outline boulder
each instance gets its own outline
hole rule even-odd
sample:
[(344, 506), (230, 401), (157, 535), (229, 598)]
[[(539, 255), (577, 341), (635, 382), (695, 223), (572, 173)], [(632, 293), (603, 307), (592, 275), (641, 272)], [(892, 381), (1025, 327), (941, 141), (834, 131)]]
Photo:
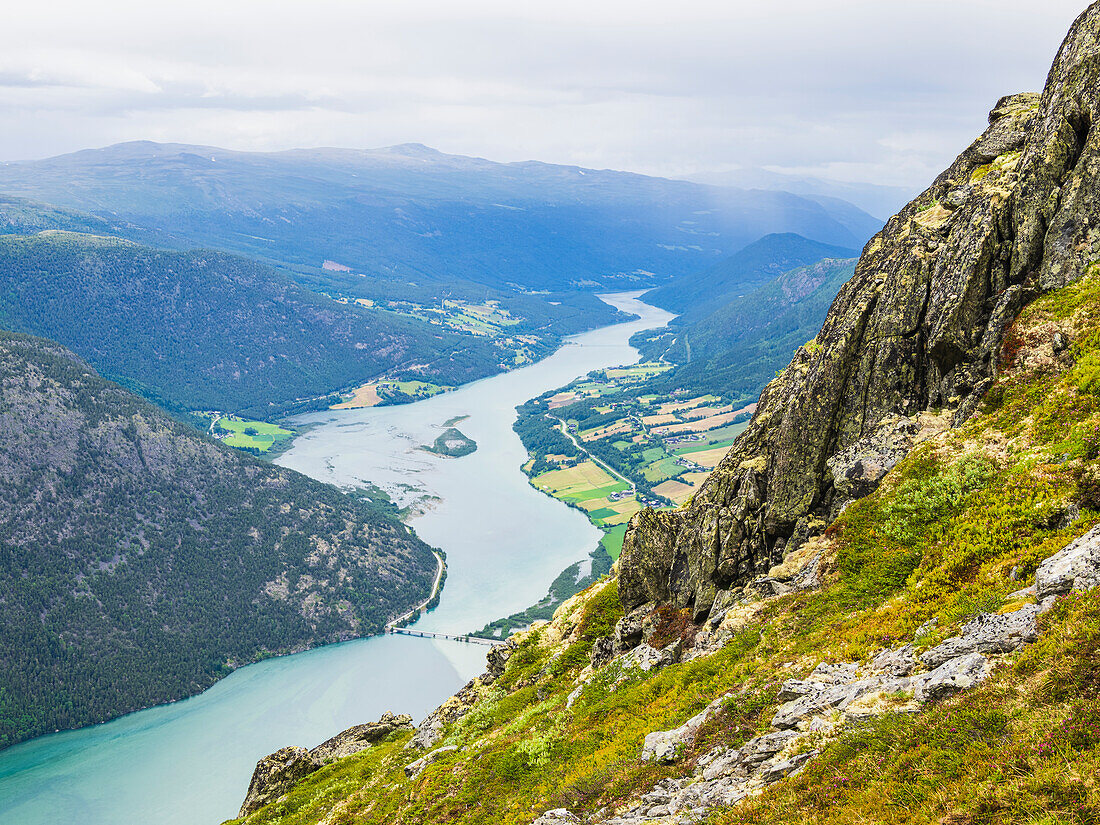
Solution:
[(946, 661), (931, 672), (912, 677), (915, 698), (921, 702), (944, 698), (958, 691), (972, 687), (986, 678), (990, 671), (989, 661), (982, 654), (976, 652)]
[(448, 745), (434, 750), (405, 766), (404, 772), (409, 779), (414, 779), (428, 766), (447, 754), (458, 750), (459, 748), (454, 745)]
[(642, 752), (642, 759), (662, 762), (670, 762), (675, 760), (683, 748), (693, 740), (697, 732), (722, 706), (729, 699), (730, 693), (712, 702), (699, 713), (692, 717), (679, 727), (665, 731), (656, 731), (646, 735)]
[(904, 677), (910, 675), (917, 666), (918, 662), (912, 644), (908, 644), (899, 648), (883, 650), (872, 659), (871, 667), (875, 672), (894, 677)]
[(772, 726), (781, 729), (794, 728), (804, 721), (832, 709), (843, 710), (855, 700), (867, 694), (878, 692), (883, 693), (891, 693), (911, 690), (912, 686), (909, 679), (875, 676), (830, 686), (818, 691), (811, 692), (799, 698), (781, 705), (772, 720)]
[(1068, 545), (1062, 550), (1042, 562), (1037, 570), (1035, 583), (1036, 597), (1040, 601), (1075, 590), (1079, 591), (1090, 590), (1100, 585), (1100, 525)]
[(566, 825), (566, 823), (579, 823), (581, 820), (566, 808), (559, 808), (557, 809), (549, 810), (533, 821), (532, 825)]
[(412, 730), (412, 717), (407, 715), (396, 715), (387, 711), (377, 722), (359, 725), (349, 728), (309, 751), (316, 760), (327, 760), (345, 757), (365, 749), (371, 746), (395, 731), (405, 729)]
[(760, 773), (758, 778), (765, 783), (771, 783), (795, 773), (803, 767), (813, 756), (817, 755), (818, 751), (813, 750), (797, 754), (787, 759), (776, 762), (768, 766)]
[(925, 667), (934, 668), (948, 661), (974, 652), (983, 653), (1005, 653), (1016, 649), (1026, 642), (1033, 641), (1037, 635), (1036, 617), (1039, 609), (1036, 605), (1026, 605), (1022, 608), (1009, 614), (983, 614), (964, 625), (960, 635), (949, 639), (922, 654), (920, 658)]
[(639, 645), (622, 657), (622, 663), (624, 667), (635, 667), (645, 672), (668, 666), (679, 661), (683, 646), (681, 639), (677, 639), (665, 647), (658, 650), (645, 643)]
[(303, 747), (285, 747), (265, 757), (258, 762), (251, 779), (246, 797), (238, 815), (241, 818), (248, 816), (291, 790), (297, 782), (320, 768), (322, 763), (311, 755), (309, 751)]
[(892, 416), (884, 420), (877, 429), (829, 458), (826, 462), (834, 488), (843, 499), (859, 498), (872, 491), (890, 469), (894, 467), (911, 449), (919, 429), (918, 423), (904, 416)]

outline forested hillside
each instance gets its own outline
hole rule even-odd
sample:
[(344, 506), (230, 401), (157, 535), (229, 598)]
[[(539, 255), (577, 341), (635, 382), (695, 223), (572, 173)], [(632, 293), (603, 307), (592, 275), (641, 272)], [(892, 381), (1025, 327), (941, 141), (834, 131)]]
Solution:
[(341, 304), (302, 288), (271, 268), (233, 255), (209, 251), (181, 252), (158, 250), (114, 238), (63, 232), (45, 232), (34, 235), (0, 237), (0, 324), (19, 331), (49, 337), (75, 350), (104, 374), (169, 407), (182, 410), (221, 409), (269, 417), (298, 399), (325, 394), (388, 372), (406, 370), (442, 384), (455, 384), (497, 372), (510, 356), (491, 341), (440, 329), (425, 322), (352, 304)]
[(731, 301), (711, 313), (669, 329), (637, 334), (632, 341), (648, 359), (662, 358), (677, 365), (674, 369), (651, 379), (649, 386), (653, 391), (666, 392), (679, 388), (695, 393), (716, 393), (738, 401), (753, 401), (769, 381), (788, 363), (793, 352), (814, 337), (838, 291), (854, 272), (855, 259), (826, 259), (788, 271), (765, 285)]
[(266, 464), (213, 443), (102, 377), (63, 346), (38, 338), (0, 331), (0, 627), (0, 747), (49, 731), (102, 721), (130, 710), (194, 694), (237, 666), (262, 657), (379, 631), (385, 621), (428, 596), (436, 565), (432, 552), (409, 529), (369, 504), (289, 470)]
[(791, 233), (768, 235), (750, 244), (733, 255), (708, 268), (679, 277), (646, 293), (642, 298), (650, 303), (681, 314), (672, 326), (681, 326), (704, 317), (730, 302), (766, 284), (788, 270), (827, 258), (853, 258), (858, 253), (855, 249), (822, 243)]

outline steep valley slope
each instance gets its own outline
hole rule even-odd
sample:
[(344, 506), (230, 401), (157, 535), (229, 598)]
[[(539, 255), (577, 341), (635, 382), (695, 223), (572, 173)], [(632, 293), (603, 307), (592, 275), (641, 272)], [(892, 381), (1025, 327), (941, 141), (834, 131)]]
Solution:
[(766, 389), (750, 426), (692, 501), (676, 511), (644, 511), (633, 519), (616, 572), (560, 607), (552, 621), (515, 635), (490, 654), (487, 671), (418, 725), (393, 717), (349, 731), (312, 750), (289, 746), (260, 762), (240, 815), (246, 823), (608, 823), (1090, 823), (1100, 820), (1100, 325), (1100, 128), (1100, 9), (1097, 2), (1078, 18), (1056, 58), (1043, 93), (1004, 97), (991, 112), (989, 129), (869, 243), (818, 334)]
[(0, 626), (0, 748), (48, 731), (77, 727), (198, 692), (238, 666), (263, 657), (378, 632), (385, 622), (428, 597), (437, 567), (435, 555), (407, 527), (369, 503), (286, 469), (269, 465), (215, 443), (99, 375), (72, 352), (49, 340), (0, 331)]
[[(171, 409), (183, 411), (218, 409), (270, 418), (306, 398), (325, 395), (388, 373), (407, 373), (442, 384), (455, 384), (499, 372), (511, 356), (490, 340), (444, 330), (420, 320), (335, 301), (305, 289), (270, 267), (238, 256), (210, 250), (177, 251), (157, 249), (106, 235), (49, 230), (33, 234), (0, 236), (0, 326), (60, 341), (93, 364), (99, 371)], [(545, 342), (532, 345), (541, 353), (549, 348)]]

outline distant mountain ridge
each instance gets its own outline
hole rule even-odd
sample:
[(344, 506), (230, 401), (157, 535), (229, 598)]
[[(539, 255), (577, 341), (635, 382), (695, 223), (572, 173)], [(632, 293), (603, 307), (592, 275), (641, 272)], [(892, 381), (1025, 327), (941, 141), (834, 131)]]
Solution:
[(793, 233), (775, 233), (763, 237), (729, 257), (704, 270), (682, 276), (644, 294), (643, 300), (682, 315), (672, 324), (681, 326), (704, 317), (730, 301), (767, 283), (786, 271), (827, 258), (851, 258), (858, 254), (857, 250), (818, 242)]
[(98, 369), (174, 410), (220, 409), (269, 417), (299, 398), (326, 394), (390, 371), (417, 365), (419, 375), (439, 383), (458, 383), (498, 372), (501, 355), (490, 341), (455, 334), (419, 321), (354, 305), (342, 304), (304, 289), (265, 265), (223, 252), (158, 250), (115, 238), (55, 231), (26, 236), (0, 236), (0, 325), (60, 341), (93, 363)]
[(437, 282), (458, 279), (499, 287), (561, 290), (576, 286), (654, 284), (667, 277), (699, 270), (764, 235), (789, 231), (833, 245), (858, 246), (882, 224), (849, 204), (840, 209), (789, 193), (738, 190), (619, 172), (533, 162), (502, 163), (441, 153), (415, 143), (378, 150), (301, 149), (272, 153), (235, 152), (213, 147), (133, 142), (36, 161), (0, 164), (0, 191), (135, 224), (159, 235), (165, 245), (213, 246), (316, 272), (323, 260), (333, 260), (373, 277)]

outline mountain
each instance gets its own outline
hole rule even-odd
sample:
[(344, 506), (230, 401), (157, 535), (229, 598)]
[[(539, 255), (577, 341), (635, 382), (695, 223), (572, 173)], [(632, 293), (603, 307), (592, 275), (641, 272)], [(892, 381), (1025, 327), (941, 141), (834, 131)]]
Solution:
[(17, 331), (48, 337), (67, 345), (107, 375), (175, 410), (220, 409), (269, 417), (297, 399), (329, 393), (390, 371), (415, 368), (418, 375), (448, 385), (498, 372), (503, 355), (490, 340), (451, 333), (421, 321), (351, 304), (341, 304), (305, 289), (265, 265), (222, 252), (158, 250), (115, 238), (53, 231), (26, 236), (0, 236), (0, 324)]
[(878, 184), (847, 182), (796, 174), (776, 172), (757, 168), (746, 168), (721, 172), (703, 173), (687, 176), (688, 180), (711, 185), (790, 192), (819, 202), (823, 199), (839, 199), (872, 216), (890, 216), (904, 206), (916, 192), (916, 187), (889, 186)]
[(639, 392), (684, 390), (693, 394), (719, 394), (747, 403), (756, 398), (774, 375), (788, 363), (793, 352), (816, 335), (834, 298), (854, 272), (855, 260), (827, 258), (810, 265), (795, 268), (752, 292), (734, 299), (708, 315), (668, 329), (639, 333), (631, 340), (647, 360), (663, 359), (678, 364), (673, 370), (654, 377)]
[(213, 147), (135, 142), (36, 161), (0, 164), (0, 191), (141, 226), (161, 239), (156, 245), (216, 247), (323, 277), (322, 262), (329, 260), (375, 279), (443, 283), (458, 280), (507, 289), (567, 291), (578, 286), (651, 285), (670, 276), (699, 270), (768, 233), (793, 232), (829, 244), (856, 247), (882, 224), (847, 204), (834, 216), (834, 207), (787, 193), (739, 190), (618, 172), (532, 162), (504, 163), (445, 154), (414, 144), (376, 150), (316, 149), (269, 153), (234, 152)]
[(211, 441), (100, 376), (67, 348), (40, 338), (0, 331), (0, 625), (0, 747), (50, 731), (99, 722), (129, 711), (196, 693), (240, 665), (271, 655), (378, 632), (386, 621), (428, 597), (437, 564), (431, 550), (406, 527), (371, 504), (287, 469), (265, 464)]
[(988, 129), (869, 243), (815, 337), (765, 389), (748, 428), (694, 496), (680, 509), (637, 513), (628, 529), (616, 574), (560, 606), (551, 622), (517, 634), (489, 655), (486, 672), (413, 728), (397, 729), (352, 756), (327, 763), (323, 749), (286, 748), (259, 763), (240, 815), (245, 823), (408, 822), (617, 825), (685, 821), (760, 825), (1092, 821), (1100, 811), (1096, 776), (1100, 698), (1100, 237), (1100, 2), (1080, 15), (1058, 53), (1043, 93), (1011, 95), (996, 103)]
[(769, 234), (750, 244), (733, 255), (704, 270), (679, 277), (646, 293), (643, 297), (647, 302), (692, 318), (698, 318), (715, 310), (732, 300), (765, 284), (784, 272), (799, 266), (816, 262), (824, 258), (851, 258), (857, 255), (856, 250), (817, 242), (793, 233)]

